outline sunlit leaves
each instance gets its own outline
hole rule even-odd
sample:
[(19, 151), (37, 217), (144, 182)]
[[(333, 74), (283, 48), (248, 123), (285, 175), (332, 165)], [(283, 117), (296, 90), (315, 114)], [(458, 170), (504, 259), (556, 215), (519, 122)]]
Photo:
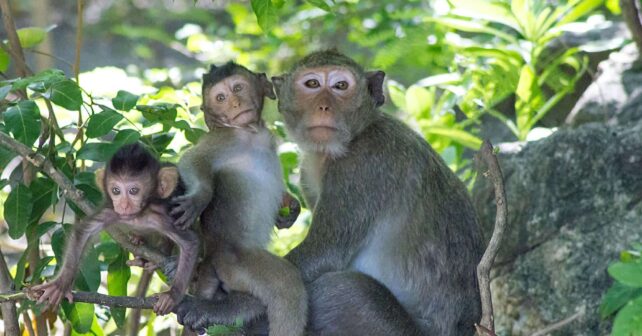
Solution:
[[(327, 1), (323, 0), (307, 0), (305, 1), (311, 4), (328, 12), (332, 11), (331, 10), (331, 8)], [(334, 3), (334, 1), (331, 2)]]
[(470, 148), (475, 150), (479, 149), (482, 143), (482, 140), (468, 132), (451, 127), (428, 127), (424, 129), (424, 133), (432, 135), (438, 135), (452, 140), (462, 145)]
[(154, 105), (141, 105), (137, 106), (137, 109), (142, 112), (143, 116), (150, 122), (172, 122), (176, 119), (177, 113), (177, 108), (179, 105), (175, 104), (163, 103), (159, 103)]
[(515, 93), (516, 95), (516, 99), (515, 108), (517, 116), (517, 126), (520, 131), (519, 137), (520, 141), (525, 139), (530, 129), (528, 126), (531, 120), (542, 103), (542, 98), (535, 71), (529, 64), (524, 65), (520, 73), (520, 79)]
[(271, 30), (273, 26), (275, 26), (278, 21), (278, 17), (277, 10), (271, 0), (251, 0), (251, 5), (254, 12), (257, 18), (257, 21), (259, 25), (264, 32), (267, 32)]
[(430, 111), (434, 102), (434, 96), (432, 92), (422, 87), (416, 85), (412, 85), (407, 89), (405, 96), (405, 103), (407, 112), (416, 117), (427, 117), (430, 113)]
[(9, 236), (13, 239), (17, 239), (24, 235), (26, 228), (29, 223), (29, 219), (33, 208), (33, 196), (29, 188), (19, 183), (17, 186), (13, 188), (6, 201), (4, 204), (4, 216), (9, 228)]
[(18, 37), (22, 48), (31, 48), (41, 43), (45, 39), (46, 35), (46, 30), (42, 28), (36, 27), (29, 27), (23, 28), (17, 30)]
[(133, 94), (126, 91), (119, 90), (116, 97), (112, 99), (112, 103), (115, 108), (122, 111), (128, 111), (132, 109), (136, 104), (139, 98), (138, 96)]
[(111, 109), (103, 107), (103, 111), (99, 113), (93, 115), (88, 121), (86, 134), (89, 138), (94, 138), (106, 135), (111, 131), (116, 124), (124, 118), (120, 113)]
[(76, 332), (83, 334), (89, 332), (92, 326), (94, 318), (94, 305), (87, 303), (80, 303), (70, 304), (65, 301), (62, 304), (66, 317), (70, 321), (73, 328)]
[(8, 108), (4, 114), (5, 126), (17, 140), (28, 146), (31, 146), (39, 136), (41, 128), (41, 119), (39, 109), (34, 101), (24, 100), (19, 102), (15, 105)]

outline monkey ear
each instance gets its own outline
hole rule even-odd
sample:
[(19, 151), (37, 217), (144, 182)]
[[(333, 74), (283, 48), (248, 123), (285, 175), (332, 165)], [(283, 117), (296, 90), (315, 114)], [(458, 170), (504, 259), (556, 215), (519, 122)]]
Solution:
[(271, 99), (276, 99), (276, 95), (275, 94), (273, 85), (267, 78), (266, 74), (264, 73), (259, 73), (258, 76), (260, 84), (263, 89), (263, 92), (265, 96)]
[(383, 82), (386, 74), (382, 71), (371, 71), (366, 73), (367, 82), (368, 86), (368, 90), (370, 94), (373, 98), (375, 102), (377, 107), (383, 105), (385, 101), (385, 97), (383, 91)]
[(160, 198), (165, 198), (169, 197), (176, 188), (178, 184), (179, 176), (178, 171), (176, 167), (164, 167), (159, 170), (158, 176), (158, 194)]
[(105, 193), (104, 186), (104, 178), (105, 172), (104, 168), (100, 168), (95, 171), (95, 182), (97, 186), (103, 194)]
[(278, 76), (272, 76), (271, 79), (275, 90), (278, 95), (284, 82), (284, 79), (285, 75), (282, 75)]

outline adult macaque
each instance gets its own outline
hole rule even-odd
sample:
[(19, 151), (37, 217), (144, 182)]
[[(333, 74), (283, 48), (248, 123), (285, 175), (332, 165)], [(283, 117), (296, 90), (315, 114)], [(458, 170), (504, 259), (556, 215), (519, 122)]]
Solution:
[[(249, 293), (257, 297), (267, 307), (270, 335), (302, 335), (307, 321), (307, 296), (299, 271), (291, 264), (265, 250), (284, 194), (282, 172), (273, 137), (261, 119), (264, 97), (275, 98), (271, 84), (264, 74), (256, 74), (241, 66), (231, 62), (219, 67), (213, 66), (203, 78), (203, 109), (210, 132), (203, 136), (195, 147), (185, 153), (178, 165), (187, 189), (186, 195), (176, 198), (177, 205), (172, 214), (183, 214), (174, 222), (179, 228), (191, 223), (200, 215), (205, 249), (204, 261), (199, 270), (196, 295), (201, 298), (212, 299), (219, 286), (219, 279), (224, 289)], [(240, 309), (226, 321), (232, 321), (245, 310)]]
[[(351, 59), (335, 51), (314, 52), (297, 63), (290, 72), (273, 80), (288, 132), (304, 152), (301, 167), (301, 184), (307, 203), (313, 210), (311, 227), (306, 239), (285, 257), (300, 269), (309, 290), (310, 301), (309, 330), (313, 335), (472, 335), (480, 316), (480, 299), (475, 270), (483, 251), (481, 234), (477, 218), (465, 187), (424, 139), (402, 123), (378, 110), (384, 101), (382, 86), (384, 72), (366, 72)], [(176, 315), (186, 324), (198, 328), (221, 318), (200, 304), (198, 314), (181, 304)]]
[(64, 253), (63, 265), (57, 277), (47, 283), (35, 286), (30, 289), (31, 293), (38, 298), (38, 303), (47, 303), (48, 308), (56, 307), (65, 297), (71, 302), (73, 298), (71, 291), (83, 250), (88, 240), (110, 225), (123, 225), (137, 235), (145, 236), (152, 232), (167, 237), (179, 247), (178, 263), (173, 282), (169, 290), (158, 295), (158, 300), (153, 308), (156, 313), (161, 315), (169, 313), (182, 299), (188, 287), (198, 255), (199, 239), (195, 232), (188, 230), (178, 230), (173, 225), (173, 218), (169, 216), (169, 197), (177, 186), (179, 178), (176, 167), (161, 167), (160, 162), (139, 144), (125, 145), (110, 159), (105, 170), (100, 169), (96, 173), (96, 182), (105, 196), (105, 202), (102, 208), (95, 213), (76, 225), (67, 241)]

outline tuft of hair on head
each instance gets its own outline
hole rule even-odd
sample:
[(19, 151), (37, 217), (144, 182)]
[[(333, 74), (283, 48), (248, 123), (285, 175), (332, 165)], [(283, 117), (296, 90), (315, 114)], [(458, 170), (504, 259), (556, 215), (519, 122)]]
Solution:
[(365, 72), (364, 71), (363, 67), (350, 58), (339, 51), (335, 48), (316, 51), (309, 54), (299, 61), (294, 64), (293, 71), (294, 71), (302, 67), (315, 67), (331, 65), (344, 65), (352, 68), (361, 73)]
[(114, 175), (127, 176), (137, 176), (145, 172), (150, 173), (155, 177), (160, 168), (160, 163), (144, 146), (138, 143), (134, 143), (132, 144), (124, 145), (112, 156), (107, 165), (107, 172), (108, 172)]

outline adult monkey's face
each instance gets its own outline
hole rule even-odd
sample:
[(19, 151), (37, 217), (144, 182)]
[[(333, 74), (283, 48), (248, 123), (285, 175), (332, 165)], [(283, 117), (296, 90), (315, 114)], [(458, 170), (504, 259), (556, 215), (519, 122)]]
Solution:
[(282, 114), (290, 134), (299, 145), (306, 151), (319, 152), (336, 158), (346, 153), (348, 143), (372, 121), (379, 112), (375, 109), (384, 102), (382, 86), (384, 73), (380, 71), (366, 73), (359, 65), (349, 58), (334, 50), (317, 52), (309, 55), (295, 65), (291, 73), (272, 78), (279, 100), (279, 109)]

